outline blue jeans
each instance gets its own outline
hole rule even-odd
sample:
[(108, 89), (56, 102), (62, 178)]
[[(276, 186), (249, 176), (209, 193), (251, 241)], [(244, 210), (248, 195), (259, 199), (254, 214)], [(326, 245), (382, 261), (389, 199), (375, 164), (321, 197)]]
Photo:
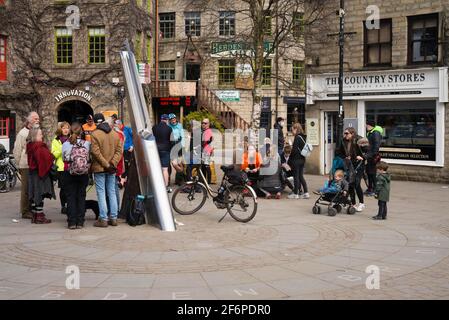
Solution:
[(109, 203), (109, 210), (111, 219), (117, 219), (118, 213), (118, 208), (116, 192), (116, 181), (115, 174), (99, 173), (95, 173), (94, 176), (96, 188), (99, 207), (100, 213), (100, 219), (107, 221), (108, 219), (108, 206), (106, 200), (106, 192), (108, 197)]

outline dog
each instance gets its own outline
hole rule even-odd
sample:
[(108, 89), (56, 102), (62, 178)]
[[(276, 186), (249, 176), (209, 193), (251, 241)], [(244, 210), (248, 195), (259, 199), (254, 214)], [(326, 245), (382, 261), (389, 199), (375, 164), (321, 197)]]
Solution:
[(88, 210), (92, 210), (94, 213), (96, 217), (96, 220), (98, 220), (99, 216), (99, 208), (98, 201), (94, 200), (86, 200), (85, 203), (86, 212)]

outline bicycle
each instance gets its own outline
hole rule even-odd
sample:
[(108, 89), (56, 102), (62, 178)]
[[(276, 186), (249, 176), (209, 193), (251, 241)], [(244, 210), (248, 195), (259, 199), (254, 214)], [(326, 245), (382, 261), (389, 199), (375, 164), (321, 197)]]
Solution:
[[(224, 174), (219, 190), (215, 192), (209, 185), (200, 167), (195, 165), (198, 174), (190, 181), (175, 190), (171, 200), (172, 206), (176, 212), (182, 215), (190, 215), (195, 213), (203, 207), (208, 197), (212, 198), (215, 205), (218, 209), (227, 209), (226, 214), (218, 221), (221, 222), (225, 217), (229, 213), (232, 218), (239, 222), (246, 223), (250, 221), (255, 217), (257, 210), (257, 196), (253, 188), (248, 185), (248, 180), (245, 174), (234, 171), (234, 165), (229, 166), (220, 166)], [(239, 177), (235, 176), (239, 173)]]

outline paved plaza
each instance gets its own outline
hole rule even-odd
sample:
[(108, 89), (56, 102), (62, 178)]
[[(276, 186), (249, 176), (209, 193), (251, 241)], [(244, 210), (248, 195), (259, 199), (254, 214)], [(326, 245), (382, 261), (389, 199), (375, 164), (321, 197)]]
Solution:
[[(377, 201), (371, 197), (366, 200), (367, 210), (352, 216), (343, 213), (333, 217), (311, 214), (315, 194), (308, 200), (259, 200), (259, 210), (254, 220), (247, 224), (238, 223), (228, 216), (223, 222), (217, 223), (224, 211), (217, 211), (210, 202), (197, 214), (190, 216), (175, 216), (182, 224), (175, 233), (166, 233), (147, 225), (133, 228), (123, 222), (117, 227), (93, 228), (94, 216), (90, 210), (87, 215), (86, 228), (82, 230), (67, 230), (64, 216), (59, 213), (59, 201), (46, 201), (45, 210), (54, 223), (47, 225), (34, 225), (18, 216), (20, 191), (18, 187), (12, 192), (0, 195), (1, 206), (0, 221), (0, 299), (283, 299), (449, 299), (449, 190), (446, 185), (393, 181), (388, 221), (371, 220), (377, 209)], [(66, 289), (66, 267), (77, 265), (80, 271), (80, 289)], [(380, 288), (369, 290), (366, 285), (368, 274), (365, 269), (372, 264), (380, 268)], [(324, 177), (306, 176), (312, 190), (322, 185)], [(91, 190), (87, 199), (95, 199), (95, 194)]]

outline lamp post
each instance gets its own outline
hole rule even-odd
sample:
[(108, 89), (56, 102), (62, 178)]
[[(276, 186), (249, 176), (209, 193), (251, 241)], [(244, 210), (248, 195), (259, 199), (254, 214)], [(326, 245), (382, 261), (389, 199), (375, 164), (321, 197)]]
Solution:
[(338, 14), (340, 18), (339, 43), (339, 82), (338, 80), (339, 86), (339, 109), (337, 131), (337, 146), (339, 147), (342, 141), (344, 118), (343, 95), (343, 82), (344, 50), (344, 27), (345, 19), (344, 0), (340, 0), (340, 9), (338, 10)]
[(117, 89), (117, 94), (120, 104), (119, 117), (124, 123), (124, 110), (123, 110), (125, 95), (125, 90), (124, 86), (122, 86)]

